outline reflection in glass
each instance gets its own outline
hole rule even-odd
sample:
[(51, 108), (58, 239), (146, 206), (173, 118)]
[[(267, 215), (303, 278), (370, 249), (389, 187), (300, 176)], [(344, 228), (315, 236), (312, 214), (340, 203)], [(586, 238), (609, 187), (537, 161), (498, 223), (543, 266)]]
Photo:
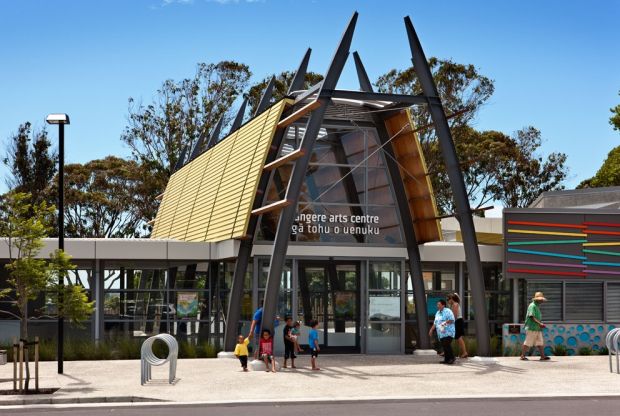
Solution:
[(370, 262), (369, 285), (369, 289), (394, 290), (400, 290), (401, 265), (400, 262)]

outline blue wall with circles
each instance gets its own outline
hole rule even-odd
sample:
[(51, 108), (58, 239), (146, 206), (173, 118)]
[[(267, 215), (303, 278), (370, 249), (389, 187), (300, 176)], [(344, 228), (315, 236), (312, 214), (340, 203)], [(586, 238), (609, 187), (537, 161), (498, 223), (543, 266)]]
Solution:
[[(543, 330), (543, 334), (545, 345), (545, 353), (549, 355), (553, 355), (553, 348), (557, 345), (563, 345), (566, 349), (568, 355), (578, 355), (581, 348), (587, 347), (591, 348), (593, 354), (597, 354), (605, 345), (605, 338), (608, 332), (616, 327), (616, 325), (604, 324), (586, 324), (574, 323), (568, 324), (564, 323), (562, 324), (547, 324), (547, 327)], [(525, 338), (524, 326), (520, 324), (520, 334), (510, 333), (510, 327), (514, 327), (514, 324), (504, 324), (502, 331), (503, 348), (505, 355), (509, 350), (513, 353), (520, 350)]]

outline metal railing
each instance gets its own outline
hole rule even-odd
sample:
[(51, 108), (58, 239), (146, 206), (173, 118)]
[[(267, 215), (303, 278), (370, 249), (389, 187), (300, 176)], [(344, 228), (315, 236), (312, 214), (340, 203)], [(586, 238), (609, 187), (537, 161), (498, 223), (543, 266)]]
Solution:
[[(141, 385), (145, 384), (152, 379), (152, 366), (160, 366), (169, 362), (170, 364), (168, 381), (171, 385), (176, 378), (176, 374), (178, 351), (178, 342), (171, 334), (160, 334), (155, 336), (150, 337), (143, 342), (141, 349)], [(162, 340), (168, 347), (169, 352), (167, 358), (160, 358), (155, 355), (152, 348), (154, 343), (157, 340)]]
[(606, 341), (605, 341), (609, 356), (609, 362), (610, 372), (614, 373), (613, 372), (612, 355), (616, 355), (616, 372), (620, 375), (620, 328), (616, 328), (609, 331), (606, 337)]

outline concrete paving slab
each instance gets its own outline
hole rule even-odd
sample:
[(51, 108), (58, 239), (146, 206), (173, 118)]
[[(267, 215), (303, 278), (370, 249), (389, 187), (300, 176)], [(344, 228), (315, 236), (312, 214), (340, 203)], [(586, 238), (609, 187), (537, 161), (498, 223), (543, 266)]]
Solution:
[[(260, 371), (243, 373), (236, 360), (220, 359), (179, 359), (177, 374), (178, 379), (174, 385), (167, 384), (167, 366), (153, 368), (153, 381), (144, 386), (140, 385), (140, 360), (114, 361), (83, 361), (65, 362), (65, 375), (57, 375), (55, 362), (40, 363), (41, 387), (61, 387), (51, 396), (0, 396), (0, 404), (27, 403), (31, 400), (49, 400), (53, 403), (90, 402), (131, 401), (161, 400), (175, 402), (232, 402), (342, 400), (364, 400), (466, 397), (529, 397), (620, 396), (620, 375), (609, 372), (608, 358), (604, 356), (554, 357), (548, 363), (535, 360), (521, 361), (516, 357), (498, 358), (495, 364), (476, 363), (472, 360), (460, 360), (452, 366), (438, 364), (440, 357), (402, 355), (394, 356), (327, 355), (318, 358), (322, 371), (310, 371), (309, 357), (303, 356), (296, 361), (297, 369), (284, 369), (276, 374)], [(11, 389), (12, 365), (0, 366), (0, 390)]]

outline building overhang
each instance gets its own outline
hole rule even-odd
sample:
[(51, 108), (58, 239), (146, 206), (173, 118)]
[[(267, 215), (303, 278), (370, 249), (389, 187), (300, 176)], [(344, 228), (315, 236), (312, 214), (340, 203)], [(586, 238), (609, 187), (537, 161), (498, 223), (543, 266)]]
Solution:
[[(193, 263), (211, 260), (221, 260), (237, 257), (240, 242), (236, 240), (227, 240), (215, 243), (205, 242), (189, 242), (174, 240), (143, 239), (87, 238), (65, 238), (65, 250), (75, 262), (102, 260), (119, 262), (126, 261), (176, 262)], [(58, 247), (58, 239), (46, 238), (38, 258), (48, 258)], [(4, 237), (0, 242), (0, 259), (7, 261), (10, 257), (8, 240)]]

